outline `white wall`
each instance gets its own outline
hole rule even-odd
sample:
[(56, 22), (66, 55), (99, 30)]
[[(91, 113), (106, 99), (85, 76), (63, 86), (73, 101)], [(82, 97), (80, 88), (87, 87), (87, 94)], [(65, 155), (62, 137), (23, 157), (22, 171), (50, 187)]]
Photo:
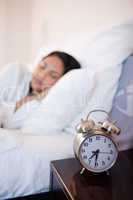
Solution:
[(99, 29), (104, 29), (109, 27), (115, 24), (118, 24), (130, 18), (133, 18), (133, 0), (66, 0), (4, 0), (0, 0), (0, 66), (6, 63), (11, 61), (18, 60), (26, 62), (33, 60), (37, 52), (38, 48), (46, 44), (52, 43), (56, 41), (64, 41), (66, 37), (81, 32), (95, 32)]
[(23, 61), (27, 61), (28, 58), (30, 54), (31, 42), (31, 29), (30, 25), (32, 21), (31, 18), (31, 1), (29, 0), (0, 0), (0, 67), (9, 62), (13, 62), (17, 60)]
[(29, 55), (30, 47), (30, 43), (31, 29), (30, 25), (32, 20), (31, 17), (31, 1), (29, 0), (6, 0), (6, 35), (5, 39), (6, 43), (6, 54), (9, 61), (11, 62), (17, 59), (21, 61), (27, 59), (27, 55)]
[(2, 63), (6, 60), (5, 55), (6, 55), (5, 48), (5, 40), (6, 28), (5, 26), (6, 22), (5, 18), (6, 20), (6, 5), (4, 1), (5, 0), (1, 0), (3, 1), (0, 1), (0, 64), (4, 64)]

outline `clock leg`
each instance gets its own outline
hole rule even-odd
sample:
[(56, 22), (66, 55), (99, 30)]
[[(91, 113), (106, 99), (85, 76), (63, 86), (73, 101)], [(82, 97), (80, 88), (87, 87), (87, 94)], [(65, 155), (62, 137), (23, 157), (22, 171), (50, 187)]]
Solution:
[(80, 172), (81, 175), (84, 173), (85, 169), (86, 168), (82, 168)]
[(106, 173), (109, 177), (110, 174), (109, 169), (108, 171), (107, 169)]

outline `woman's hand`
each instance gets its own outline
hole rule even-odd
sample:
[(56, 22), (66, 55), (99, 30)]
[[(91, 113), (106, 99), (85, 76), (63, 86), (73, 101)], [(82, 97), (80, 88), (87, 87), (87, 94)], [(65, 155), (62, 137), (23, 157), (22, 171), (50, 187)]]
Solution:
[(15, 111), (18, 109), (24, 104), (30, 101), (35, 100), (42, 100), (47, 94), (49, 90), (49, 88), (47, 89), (43, 92), (40, 93), (34, 92), (33, 91), (31, 95), (28, 95), (26, 96), (16, 103), (16, 106)]
[(33, 95), (31, 96), (26, 96), (16, 103), (16, 106), (15, 111), (18, 109), (24, 104), (30, 101), (38, 99), (37, 98), (37, 96)]

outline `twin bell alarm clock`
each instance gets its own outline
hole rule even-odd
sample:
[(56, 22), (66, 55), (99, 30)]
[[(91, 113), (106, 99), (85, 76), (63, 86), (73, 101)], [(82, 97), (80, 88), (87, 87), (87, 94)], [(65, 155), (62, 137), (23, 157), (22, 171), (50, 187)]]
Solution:
[(103, 112), (108, 115), (107, 111), (101, 110), (94, 110), (90, 112), (85, 120), (82, 119), (80, 124), (77, 125), (76, 130), (77, 133), (74, 139), (74, 152), (76, 157), (80, 162), (83, 168), (82, 169), (80, 173), (82, 174), (83, 173), (85, 169), (91, 172), (98, 173), (100, 173), (106, 171), (112, 167), (115, 163), (117, 159), (118, 155), (118, 148), (116, 143), (113, 137), (114, 134), (119, 135), (120, 133), (120, 128), (118, 128), (115, 124), (116, 122), (107, 121), (95, 123), (92, 119), (89, 118), (92, 113), (95, 112)]

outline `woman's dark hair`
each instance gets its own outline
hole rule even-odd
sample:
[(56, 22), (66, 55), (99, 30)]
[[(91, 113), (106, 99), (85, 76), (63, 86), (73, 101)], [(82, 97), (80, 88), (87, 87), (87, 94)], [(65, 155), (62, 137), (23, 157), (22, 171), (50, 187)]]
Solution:
[(54, 51), (52, 52), (45, 57), (54, 56), (56, 56), (61, 59), (64, 65), (65, 71), (64, 69), (64, 74), (73, 69), (77, 69), (81, 68), (81, 66), (79, 62), (72, 56), (67, 53), (60, 51)]

